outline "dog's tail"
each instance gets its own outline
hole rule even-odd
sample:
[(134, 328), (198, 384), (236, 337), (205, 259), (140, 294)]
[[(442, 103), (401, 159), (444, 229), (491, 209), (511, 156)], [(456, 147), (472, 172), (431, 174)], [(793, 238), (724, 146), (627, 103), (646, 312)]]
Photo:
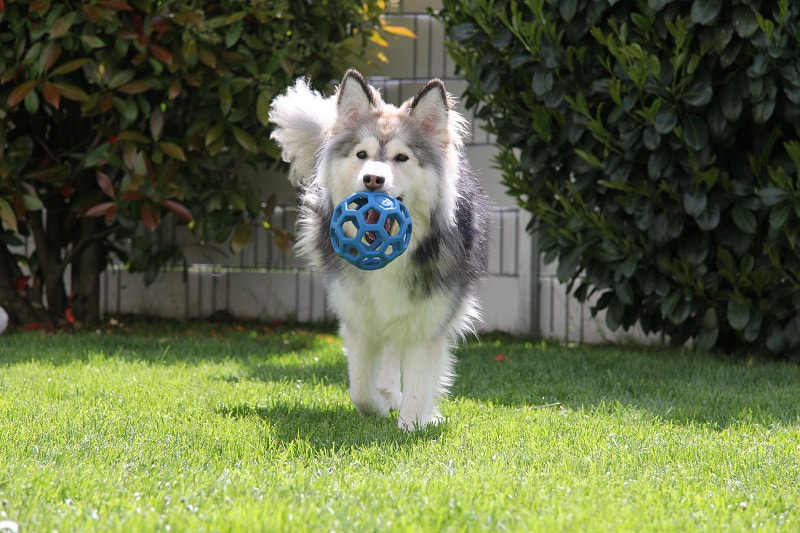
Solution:
[(327, 99), (310, 87), (306, 79), (299, 79), (294, 85), (273, 100), (269, 114), (269, 120), (277, 127), (270, 136), (282, 147), (282, 159), (290, 164), (290, 182), (297, 187), (306, 187), (313, 179), (316, 154), (322, 144), (326, 139), (336, 118), (336, 106), (333, 99)]

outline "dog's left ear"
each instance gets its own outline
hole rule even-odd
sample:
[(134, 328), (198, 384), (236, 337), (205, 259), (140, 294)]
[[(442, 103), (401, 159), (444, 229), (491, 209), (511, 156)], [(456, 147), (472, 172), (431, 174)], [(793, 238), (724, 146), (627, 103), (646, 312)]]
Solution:
[(413, 99), (409, 103), (411, 119), (417, 123), (424, 133), (431, 135), (446, 132), (448, 128), (448, 114), (450, 105), (449, 98), (443, 83), (437, 79), (433, 79), (424, 85)]

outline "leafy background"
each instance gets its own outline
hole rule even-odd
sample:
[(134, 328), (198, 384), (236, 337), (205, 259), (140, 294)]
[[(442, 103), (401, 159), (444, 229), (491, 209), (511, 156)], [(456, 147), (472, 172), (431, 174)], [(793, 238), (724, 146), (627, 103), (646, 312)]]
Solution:
[(535, 216), (540, 248), (548, 261), (558, 260), (558, 278), (571, 285), (580, 301), (596, 296), (593, 312), (605, 309), (607, 325), (613, 330), (640, 324), (646, 332), (663, 332), (677, 345), (691, 338), (703, 349), (762, 351), (796, 356), (800, 345), (800, 256), (796, 245), (800, 234), (800, 214), (798, 118), (800, 114), (800, 63), (797, 58), (800, 7), (787, 1), (735, 0), (725, 5), (707, 0), (583, 1), (446, 0), (440, 17), (447, 28), (449, 52), (470, 84), (464, 99), (497, 135), (501, 150), (497, 160), (510, 193)]
[[(199, 242), (227, 242), (235, 253), (243, 248), (257, 230), (271, 231), (278, 245), (289, 246), (292, 235), (267, 223), (275, 202), (259, 193), (246, 169), (257, 169), (279, 160), (279, 149), (269, 141), (267, 122), (269, 101), (299, 76), (308, 76), (318, 88), (341, 75), (345, 67), (384, 60), (383, 53), (365, 48), (367, 43), (387, 44), (382, 35), (408, 32), (383, 23), (384, 0), (354, 3), (341, 0), (307, 1), (227, 1), (171, 0), (159, 2), (113, 0), (67, 1), (32, 0), (0, 3), (0, 300), (18, 323), (59, 320), (95, 322), (98, 318), (98, 277), (112, 256), (121, 257), (133, 271), (142, 272), (149, 283), (168, 262), (181, 262), (181, 249), (160, 243), (153, 232), (168, 217), (190, 226)], [(34, 243), (28, 252), (19, 247), (25, 241)], [(72, 280), (63, 280), (69, 268)]]

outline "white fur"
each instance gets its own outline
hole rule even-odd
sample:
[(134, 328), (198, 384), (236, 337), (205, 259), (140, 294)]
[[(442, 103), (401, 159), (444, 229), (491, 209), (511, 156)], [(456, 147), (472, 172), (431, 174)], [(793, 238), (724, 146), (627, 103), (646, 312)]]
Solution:
[(270, 136), (282, 146), (282, 157), (285, 162), (290, 163), (290, 180), (294, 186), (304, 186), (309, 184), (313, 176), (317, 150), (326, 139), (336, 118), (336, 106), (333, 100), (325, 98), (311, 88), (306, 79), (301, 79), (285, 93), (274, 99), (269, 114), (269, 120), (278, 126)]
[[(411, 214), (413, 225), (412, 241), (405, 253), (382, 269), (368, 272), (349, 266), (328, 277), (329, 302), (339, 318), (348, 358), (351, 400), (362, 415), (386, 416), (392, 410), (399, 410), (399, 427), (410, 431), (441, 419), (436, 400), (447, 392), (453, 380), (452, 341), (473, 329), (472, 323), (481, 317), (476, 297), (462, 299), (444, 287), (423, 298), (409, 292), (408, 280), (413, 279), (411, 256), (431, 230), (431, 213), (439, 213), (441, 225), (454, 227), (464, 119), (450, 108), (449, 94), (443, 102), (441, 90), (433, 89), (422, 95), (412, 110), (410, 100), (398, 108), (383, 102), (373, 87), (366, 90), (356, 79), (346, 77), (335, 96), (327, 99), (310, 90), (303, 79), (273, 102), (270, 118), (278, 127), (271, 136), (283, 146), (284, 158), (292, 164), (292, 183), (313, 184), (336, 205), (355, 191), (365, 190), (363, 174), (374, 174), (386, 178), (384, 191), (395, 197), (402, 197)], [(421, 166), (403, 135), (392, 136), (383, 148), (385, 153), (378, 157), (380, 145), (374, 127), (392, 131), (403, 121), (412, 120), (428, 141), (447, 150), (441, 176), (430, 165)], [(318, 266), (322, 266), (322, 254), (316, 247), (329, 229), (315, 220), (300, 220), (298, 251)], [(335, 135), (356, 128), (358, 141), (346, 158), (329, 152), (328, 141)], [(410, 159), (400, 163), (394, 158), (402, 153)], [(365, 158), (356, 157), (361, 150), (369, 155)]]
[[(453, 312), (453, 302), (448, 293), (444, 292), (422, 300), (415, 299), (395, 281), (403, 276), (409, 262), (401, 257), (384, 268), (366, 275), (349, 271), (329, 282), (330, 302), (341, 318), (341, 333), (348, 350), (351, 399), (360, 413), (384, 416), (392, 409), (400, 408), (399, 425), (405, 429), (412, 429), (440, 419), (435, 400), (446, 393), (452, 383), (452, 370), (453, 362), (450, 350), (451, 339), (442, 334), (458, 325), (446, 323)], [(475, 301), (467, 303), (466, 310), (477, 313)]]

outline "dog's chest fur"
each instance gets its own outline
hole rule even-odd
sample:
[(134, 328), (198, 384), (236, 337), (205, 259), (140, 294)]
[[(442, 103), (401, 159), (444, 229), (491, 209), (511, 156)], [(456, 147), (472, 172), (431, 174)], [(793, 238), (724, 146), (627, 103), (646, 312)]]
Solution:
[(417, 269), (410, 256), (400, 258), (382, 269), (366, 273), (348, 267), (338, 275), (328, 280), (331, 303), (341, 317), (362, 327), (385, 335), (389, 338), (407, 338), (414, 336), (424, 343), (439, 334), (452, 314), (452, 292), (437, 290), (423, 293), (415, 281)]

